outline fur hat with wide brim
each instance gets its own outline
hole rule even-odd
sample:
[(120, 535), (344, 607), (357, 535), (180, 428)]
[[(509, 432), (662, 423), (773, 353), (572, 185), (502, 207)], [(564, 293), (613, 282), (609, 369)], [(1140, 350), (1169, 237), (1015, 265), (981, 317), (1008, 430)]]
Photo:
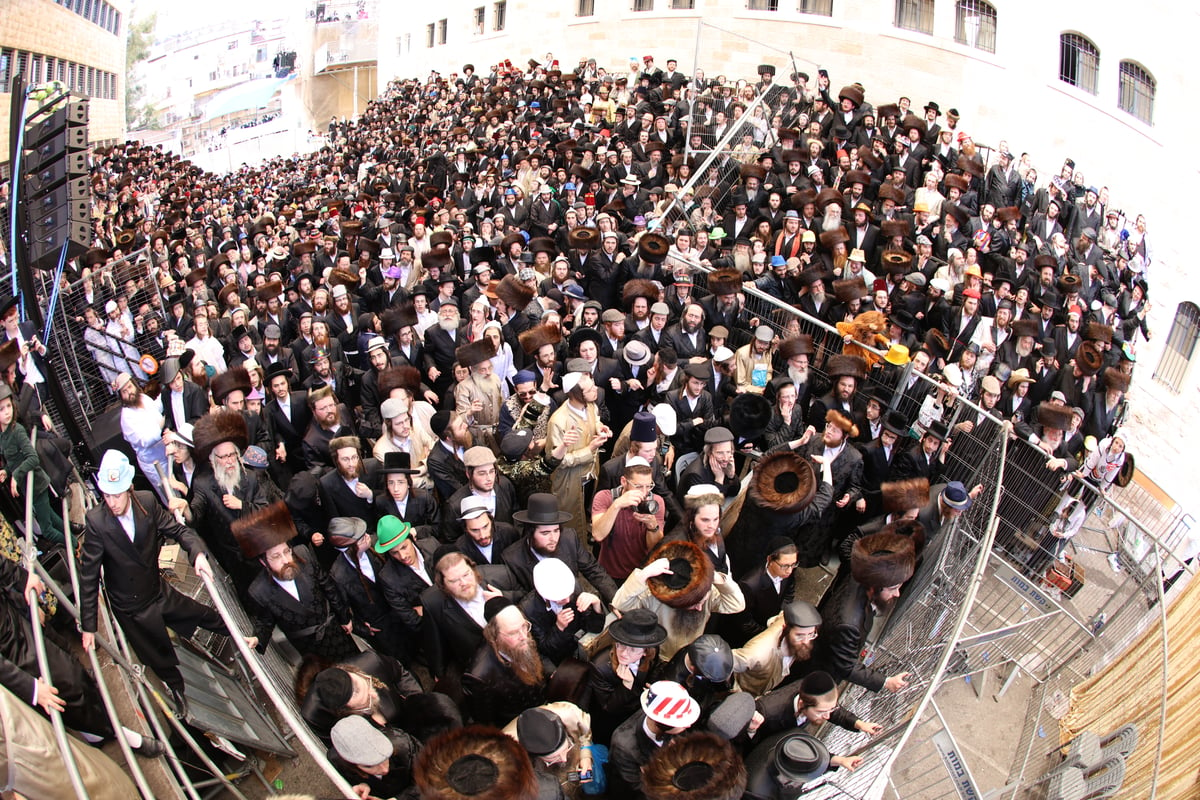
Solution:
[(850, 239), (849, 235), (845, 228), (837, 228), (832, 230), (828, 230), (820, 233), (818, 238), (821, 246), (827, 250), (832, 250), (838, 243), (847, 243)]
[(496, 286), (495, 293), (499, 299), (512, 309), (523, 311), (536, 294), (535, 290), (526, 285), (512, 275), (505, 275)]
[(826, 367), (827, 376), (831, 379), (847, 376), (863, 381), (867, 376), (867, 366), (865, 360), (858, 356), (836, 355), (829, 358)]
[(194, 457), (196, 462), (200, 464), (208, 463), (211, 452), (215, 447), (224, 442), (233, 442), (239, 451), (244, 451), (249, 443), (247, 424), (241, 412), (227, 409), (217, 409), (206, 414), (197, 420), (193, 427)]
[(397, 307), (388, 309), (380, 315), (381, 331), (385, 338), (393, 338), (403, 327), (415, 327), (419, 320), (415, 307), (411, 302)]
[(1092, 321), (1087, 323), (1083, 329), (1083, 340), (1101, 342), (1111, 344), (1113, 335), (1113, 327), (1097, 322)]
[(1070, 407), (1053, 405), (1048, 402), (1043, 402), (1036, 407), (1036, 420), (1044, 428), (1065, 431), (1069, 430), (1072, 420), (1072, 411)]
[(901, 585), (912, 577), (915, 567), (915, 544), (911, 537), (888, 531), (884, 531), (861, 538), (854, 543), (851, 550), (851, 575), (859, 585), (879, 589)]
[(472, 367), (490, 359), (496, 355), (496, 348), (490, 338), (483, 338), (477, 341), (468, 343), (457, 348), (455, 354), (457, 362), (463, 367)]
[(656, 749), (642, 769), (642, 789), (647, 800), (739, 800), (745, 791), (747, 780), (747, 771), (742, 758), (727, 739), (705, 731), (694, 731), (672, 739), (667, 745)]
[(1039, 330), (1037, 321), (1030, 319), (1022, 319), (1012, 322), (1011, 327), (1011, 334), (1015, 339), (1019, 339), (1020, 337), (1027, 336), (1036, 338)]
[(759, 438), (766, 430), (771, 421), (772, 411), (770, 402), (760, 394), (744, 393), (736, 396), (730, 407), (730, 414), (729, 425), (730, 431), (743, 440), (752, 441)]
[(665, 260), (670, 248), (670, 240), (660, 234), (654, 233), (646, 233), (639, 239), (637, 254), (642, 261), (652, 264), (659, 264)]
[(359, 283), (359, 276), (350, 270), (335, 268), (330, 273), (327, 280), (328, 284), (331, 289), (336, 286), (343, 285), (349, 289), (357, 287)]
[(779, 345), (778, 351), (780, 359), (785, 362), (798, 355), (813, 355), (815, 351), (812, 335), (806, 334), (799, 334), (794, 337), (785, 340)]
[(733, 267), (713, 271), (707, 278), (707, 288), (712, 294), (717, 296), (735, 294), (742, 291), (743, 281), (742, 273)]
[(231, 525), (231, 530), (244, 556), (253, 561), (275, 546), (292, 540), (298, 535), (293, 520), (291, 511), (284, 501), (279, 501), (234, 520)]
[(592, 250), (596, 249), (601, 245), (600, 236), (594, 228), (579, 226), (568, 232), (568, 243), (571, 248), (582, 250)]
[(758, 461), (749, 488), (750, 496), (764, 508), (783, 513), (795, 513), (809, 506), (817, 493), (817, 478), (811, 462), (801, 454), (788, 450), (773, 452)]
[(622, 304), (628, 312), (637, 298), (644, 298), (649, 306), (659, 301), (660, 292), (659, 287), (654, 281), (643, 279), (635, 279), (627, 282), (622, 289)]
[(401, 388), (408, 390), (415, 399), (421, 399), (421, 375), (419, 370), (408, 365), (386, 367), (379, 375), (377, 381), (377, 397), (381, 403), (389, 399), (393, 390)]
[(859, 276), (854, 278), (833, 281), (833, 292), (836, 298), (841, 302), (846, 303), (866, 297), (870, 293), (863, 277)]
[(544, 324), (530, 328), (519, 335), (519, 343), (526, 354), (533, 355), (546, 345), (558, 345), (563, 338), (561, 329), (554, 325)]
[(227, 396), (235, 390), (240, 390), (247, 395), (251, 390), (250, 377), (247, 369), (243, 367), (231, 367), (224, 372), (214, 376), (210, 382), (210, 386), (214, 400), (219, 404), (223, 403)]
[(1095, 375), (1104, 367), (1103, 354), (1094, 341), (1083, 341), (1076, 352), (1075, 361), (1082, 375), (1088, 378)]
[(423, 800), (535, 800), (539, 795), (539, 784), (529, 756), (514, 737), (507, 736), (498, 729), (479, 725), (473, 725), (445, 732), (429, 740), (413, 765), (413, 780)]
[(668, 559), (672, 573), (649, 578), (646, 583), (652, 595), (667, 606), (679, 609), (687, 609), (705, 600), (711, 591), (714, 575), (714, 567), (712, 562), (699, 546), (687, 540), (664, 541), (647, 559), (647, 564), (662, 558)]
[(914, 508), (923, 508), (930, 502), (930, 486), (928, 478), (920, 477), (882, 483), (880, 487), (882, 498), (883, 510), (888, 513), (899, 514)]
[[(896, 236), (907, 237), (911, 229), (908, 220), (904, 219), (889, 219), (882, 222), (880, 226), (883, 236), (889, 239)], [(883, 194), (882, 189), (880, 194)]]
[(818, 209), (823, 212), (826, 207), (835, 202), (845, 208), (845, 199), (843, 194), (835, 188), (828, 187), (818, 192), (814, 201)]
[(1104, 369), (1103, 374), (1103, 384), (1106, 389), (1115, 389), (1125, 393), (1129, 390), (1131, 383), (1131, 376), (1114, 367), (1109, 367)]

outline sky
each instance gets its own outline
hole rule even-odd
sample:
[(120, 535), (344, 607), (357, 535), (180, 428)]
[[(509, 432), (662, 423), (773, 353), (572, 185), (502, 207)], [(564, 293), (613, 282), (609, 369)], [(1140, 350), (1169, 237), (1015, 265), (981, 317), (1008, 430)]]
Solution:
[[(245, 0), (204, 0), (200, 2), (179, 2), (175, 0), (134, 0), (133, 13), (135, 21), (157, 11), (158, 19), (156, 32), (161, 38), (193, 29), (209, 26), (221, 21), (245, 16), (247, 6)], [(305, 0), (256, 0), (253, 4), (255, 18), (265, 20), (304, 14), (311, 4)]]

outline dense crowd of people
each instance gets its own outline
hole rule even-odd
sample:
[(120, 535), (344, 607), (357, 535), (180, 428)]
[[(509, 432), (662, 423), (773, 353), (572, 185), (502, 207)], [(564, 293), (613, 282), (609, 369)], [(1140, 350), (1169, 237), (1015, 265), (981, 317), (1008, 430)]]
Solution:
[[(88, 512), (81, 540), (83, 646), (94, 647), (100, 575), (117, 620), (186, 718), (188, 692), (167, 631), (226, 630), (218, 616), (160, 579), (157, 552), (166, 539), (182, 545), (199, 573), (224, 573), (253, 623), (246, 642), (263, 651), (280, 632), (300, 656), (296, 703), (362, 797), (796, 797), (829, 769), (856, 769), (862, 758), (834, 755), (812, 734), (828, 722), (870, 736), (882, 729), (837, 705), (841, 685), (902, 693), (912, 677), (863, 664), (863, 643), (984, 488), (975, 472), (1001, 434), (1024, 440), (1027, 457), (1000, 504), (1005, 550), (1038, 576), (1126, 465), (1125, 400), (1146, 318), (1152, 240), (1067, 160), (1050, 181), (1039, 181), (1031, 156), (998, 147), (989, 166), (955, 110), (896, 98), (869, 105), (864, 88), (760, 66), (757, 82), (687, 76), (649, 56), (610, 73), (586, 58), (570, 73), (551, 60), (393, 82), (359, 119), (333, 123), (322, 151), (214, 176), (163, 150), (130, 142), (91, 153), (95, 244), (60, 287), (95, 405), (119, 404), (124, 448), (105, 451), (94, 476), (103, 500)], [(64, 522), (49, 504), (55, 433), (41, 405), (52, 356), (8, 304), (0, 353), (0, 477), (17, 497), (34, 470), (41, 544), (62, 543)], [(50, 688), (27, 649), (12, 647), (0, 682), (32, 706), (65, 708), (68, 724), (101, 740), (114, 732), (96, 714), (95, 688), (64, 647)], [(800, 570), (824, 565), (837, 576), (821, 595)], [(14, 566), (9, 585), (41, 588)]]

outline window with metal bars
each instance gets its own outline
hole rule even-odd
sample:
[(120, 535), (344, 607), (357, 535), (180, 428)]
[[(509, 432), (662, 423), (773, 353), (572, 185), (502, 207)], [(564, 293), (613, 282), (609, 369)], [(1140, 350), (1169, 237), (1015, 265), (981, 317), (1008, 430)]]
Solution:
[(654, 6), (654, 0), (633, 0), (632, 9), (633, 11), (638, 12), (652, 11)]
[(1159, 362), (1152, 376), (1177, 394), (1182, 390), (1192, 356), (1200, 339), (1200, 308), (1194, 303), (1186, 301), (1179, 304)]
[(779, 7), (778, 0), (747, 0), (747, 9), (757, 11), (769, 11), (771, 12), (778, 11)]
[(438, 33), (438, 44), (443, 45), (447, 43), (448, 37), (448, 20), (445, 17), (437, 22)]
[(898, 28), (929, 34), (933, 34), (934, 8), (934, 0), (896, 0), (894, 25)]
[(695, 0), (670, 0), (670, 7), (674, 10), (691, 10), (695, 8)]
[(1144, 68), (1132, 61), (1120, 61), (1118, 103), (1120, 108), (1148, 125), (1153, 125), (1153, 110), (1156, 91), (1156, 82), (1152, 75)]
[(1094, 43), (1082, 35), (1074, 33), (1063, 33), (1060, 37), (1060, 80), (1095, 95), (1098, 91), (1099, 50)]
[(433, 48), (435, 44), (436, 26), (433, 22), (427, 25), (427, 48)]
[(506, 0), (500, 0), (494, 3), (493, 26), (493, 31), (504, 31), (506, 24), (507, 8), (507, 4)]
[(578, 0), (576, 16), (584, 17), (589, 16), (593, 16), (595, 12), (595, 0)]
[(475, 7), (473, 14), (473, 31), (475, 35), (480, 35), (484, 33), (485, 29), (486, 8), (483, 6)]
[(995, 53), (997, 12), (994, 6), (984, 0), (956, 0), (956, 16), (955, 41), (982, 50)]
[(799, 13), (824, 16), (832, 16), (832, 0), (799, 0), (798, 5), (798, 9)]

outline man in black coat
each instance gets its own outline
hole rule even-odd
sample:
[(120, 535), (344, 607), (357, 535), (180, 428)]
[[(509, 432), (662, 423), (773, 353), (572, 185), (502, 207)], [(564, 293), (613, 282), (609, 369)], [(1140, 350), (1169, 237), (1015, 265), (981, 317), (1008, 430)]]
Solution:
[(783, 606), (793, 600), (795, 589), (794, 573), (798, 563), (797, 551), (794, 543), (786, 537), (778, 536), (768, 546), (768, 555), (765, 562), (743, 574), (737, 581), (741, 589), (746, 602), (746, 609), (740, 617), (742, 622), (740, 641), (730, 643), (736, 647), (765, 630), (771, 618), (779, 614)]
[(281, 363), (267, 367), (265, 379), (270, 393), (270, 399), (264, 404), (262, 414), (275, 445), (274, 460), (287, 466), (288, 472), (293, 474), (305, 468), (302, 450), (302, 442), (311, 421), (311, 411), (307, 402), (307, 392), (292, 391), (291, 382), (294, 373)]
[(485, 623), (483, 608), (488, 599), (503, 596), (514, 602), (523, 594), (515, 586), (506, 567), (477, 567), (474, 562), (460, 553), (454, 552), (442, 555), (435, 565), (435, 585), (422, 593), (424, 650), (430, 673), (443, 676), (448, 670), (460, 672), (469, 665), (484, 642), (483, 630)]
[(333, 466), (330, 450), (330, 442), (337, 437), (357, 436), (352, 424), (352, 417), (346, 406), (339, 403), (331, 388), (326, 386), (312, 390), (308, 397), (308, 403), (312, 416), (302, 442), (302, 451), (305, 469), (321, 468), (323, 470)]
[(433, 563), (437, 541), (429, 537), (416, 540), (412, 525), (387, 515), (379, 521), (375, 551), (385, 556), (385, 563), (380, 572), (379, 583), (393, 621), (402, 634), (405, 645), (405, 657), (411, 657), (422, 628), (422, 593), (434, 583)]
[(455, 412), (443, 410), (433, 414), (430, 423), (430, 429), (438, 440), (431, 448), (426, 458), (427, 473), (435, 488), (439, 497), (444, 501), (453, 496), (468, 481), (463, 460), (466, 448), (471, 445), (471, 436), (464, 417)]
[(348, 517), (336, 517), (330, 520), (328, 531), (330, 544), (338, 551), (329, 567), (329, 574), (344, 595), (354, 617), (354, 633), (370, 643), (373, 648), (398, 658), (402, 657), (404, 650), (398, 626), (394, 624), (379, 580), (385, 565), (383, 560), (372, 548), (372, 538), (367, 532), (367, 525), (362, 520)]
[(703, 448), (705, 432), (717, 424), (716, 412), (712, 397), (705, 388), (708, 376), (706, 366), (702, 364), (687, 364), (682, 370), (686, 376), (683, 387), (667, 392), (664, 400), (675, 409), (678, 421), (677, 433), (673, 439), (677, 456), (698, 451)]
[(168, 626), (186, 638), (198, 627), (224, 632), (225, 627), (216, 611), (174, 590), (162, 577), (158, 566), (159, 552), (164, 537), (178, 543), (191, 557), (197, 574), (212, 576), (205, 545), (195, 533), (172, 518), (152, 493), (130, 491), (135, 470), (124, 454), (110, 449), (102, 459), (96, 480), (105, 502), (88, 510), (80, 571), (80, 623), (83, 649), (92, 650), (97, 626), (99, 581), (102, 568), (108, 597), (115, 616), (139, 657), (168, 685), (178, 715), (186, 716), (185, 685), (167, 630)]
[(438, 322), (426, 330), (424, 336), (424, 358), (423, 373), (432, 384), (433, 390), (440, 396), (446, 394), (454, 384), (454, 369), (457, 347), (466, 342), (460, 330), (459, 310), (454, 303), (445, 303), (438, 307)]
[(547, 685), (555, 666), (539, 652), (528, 622), (518, 606), (502, 600), (487, 603), (487, 621), (484, 631), (485, 644), (480, 647), (462, 678), (462, 685), (470, 715), (476, 723), (500, 727), (518, 716), (525, 709), (538, 706), (544, 702)]
[(466, 531), (455, 540), (455, 548), (478, 564), (485, 565), (504, 565), (503, 554), (508, 547), (518, 540), (519, 535), (515, 527), (509, 523), (497, 521), (488, 509), (483, 498), (468, 496), (461, 501), (458, 511), (458, 518)]
[(567, 565), (576, 576), (585, 578), (605, 603), (610, 603), (616, 592), (615, 582), (600, 565), (590, 551), (584, 548), (574, 530), (561, 528), (562, 523), (569, 521), (572, 515), (559, 509), (558, 499), (554, 494), (536, 493), (530, 496), (527, 510), (514, 513), (512, 519), (526, 529), (526, 535), (506, 549), (502, 559), (511, 571), (519, 586), (528, 591), (534, 590), (534, 568), (542, 559), (557, 558)]
[[(473, 495), (484, 499), (494, 518), (504, 520), (511, 519), (518, 506), (515, 487), (510, 479), (498, 472), (495, 455), (488, 447), (476, 446), (465, 451), (463, 461), (467, 479), (446, 501), (445, 505), (450, 509), (459, 509), (464, 498)], [(448, 513), (443, 515), (439, 537), (444, 542), (451, 543), (465, 531), (457, 514)]]
[(900, 596), (900, 586), (913, 575), (916, 558), (912, 538), (891, 532), (882, 532), (859, 539), (853, 546), (851, 557), (851, 576), (823, 598), (819, 608), (822, 624), (813, 659), (837, 681), (848, 680), (872, 691), (884, 689), (895, 693), (907, 685), (907, 672), (889, 677), (860, 663), (861, 650), (877, 614), (888, 611)]
[(352, 517), (364, 520), (372, 528), (381, 515), (374, 498), (374, 487), (377, 482), (377, 463), (373, 458), (365, 463), (360, 454), (360, 441), (358, 437), (345, 436), (333, 439), (330, 443), (331, 455), (334, 461), (334, 468), (321, 477), (319, 483), (322, 506), (330, 517)]
[(164, 388), (160, 398), (164, 415), (164, 429), (175, 431), (179, 430), (178, 426), (182, 423), (192, 424), (210, 410), (206, 391), (198, 385), (185, 379), (183, 372), (179, 367), (178, 358), (169, 358), (162, 364), (162, 384)]
[[(326, 742), (330, 741), (330, 732), (339, 719), (348, 715), (377, 714), (391, 724), (404, 723), (405, 699), (421, 693), (421, 686), (414, 676), (397, 660), (388, 656), (371, 652), (360, 652), (346, 657), (336, 666), (319, 672), (314, 678), (310, 690), (304, 699), (301, 712), (306, 723)], [(351, 706), (355, 694), (363, 694), (371, 710)]]

